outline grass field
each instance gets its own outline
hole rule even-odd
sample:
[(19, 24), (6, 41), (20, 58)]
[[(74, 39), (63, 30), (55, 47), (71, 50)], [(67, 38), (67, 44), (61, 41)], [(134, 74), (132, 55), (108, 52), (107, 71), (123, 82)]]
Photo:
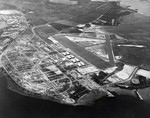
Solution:
[(70, 28), (71, 26), (61, 24), (57, 23), (51, 23), (50, 25), (56, 29), (60, 31), (66, 28)]
[(133, 14), (128, 16), (126, 16), (122, 19), (122, 23), (119, 26), (115, 27), (111, 27), (103, 26), (102, 29), (108, 32), (111, 32), (119, 35), (130, 40), (137, 40), (150, 41), (149, 36), (150, 38), (150, 32), (149, 34), (150, 28), (150, 17), (145, 16), (137, 13)]
[(34, 29), (36, 33), (37, 34), (41, 37), (50, 36), (50, 34), (56, 34), (58, 31), (54, 28), (52, 26), (48, 26), (44, 25), (46, 26), (41, 26)]
[(119, 53), (122, 57), (121, 61), (122, 59), (122, 61), (127, 63), (133, 65), (139, 66), (144, 65), (148, 67), (149, 66), (150, 68), (150, 60), (149, 62), (150, 58), (150, 53), (149, 55), (150, 49), (150, 45), (145, 45), (147, 46), (143, 48), (133, 47), (126, 47), (114, 45), (113, 48), (113, 49), (115, 53)]
[(34, 29), (34, 30), (36, 34), (37, 35), (42, 39), (48, 43), (50, 44), (53, 42), (48, 39), (49, 36), (57, 33), (58, 31), (54, 28), (50, 26), (40, 26), (42, 27), (38, 27)]

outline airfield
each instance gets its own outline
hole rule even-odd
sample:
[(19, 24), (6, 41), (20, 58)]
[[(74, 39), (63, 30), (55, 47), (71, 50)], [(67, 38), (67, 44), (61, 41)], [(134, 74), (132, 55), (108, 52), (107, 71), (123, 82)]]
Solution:
[[(6, 22), (2, 28), (2, 35), (3, 39), (1, 42), (1, 66), (9, 76), (18, 86), (22, 88), (22, 94), (30, 96), (54, 101), (65, 104), (74, 105), (85, 105), (90, 104), (94, 101), (104, 96), (113, 96), (112, 88), (120, 88), (132, 90), (139, 88), (146, 88), (150, 86), (150, 72), (147, 66), (147, 61), (142, 65), (141, 63), (133, 63), (133, 55), (131, 60), (130, 57), (130, 53), (127, 55), (128, 50), (133, 51), (133, 49), (145, 52), (145, 48), (147, 45), (142, 42), (131, 43), (129, 40), (116, 34), (102, 31), (98, 25), (95, 24), (117, 26), (119, 22), (117, 19), (120, 14), (119, 10), (123, 10), (129, 14), (129, 10), (121, 7), (115, 3), (107, 3), (102, 5), (88, 14), (83, 15), (83, 17), (76, 17), (70, 18), (71, 22), (64, 20), (60, 20), (59, 22), (53, 23), (44, 22), (44, 19), (38, 19), (36, 23), (29, 21), (22, 13), (15, 12), (14, 14), (8, 11), (1, 15), (2, 24), (4, 20)], [(98, 17), (99, 11), (103, 12), (107, 5), (117, 11), (116, 18), (112, 20), (107, 15), (114, 13), (107, 8), (108, 12), (100, 17)], [(72, 26), (74, 21), (76, 24), (85, 22), (81, 26)], [(138, 62), (139, 62), (143, 56), (139, 54)], [(135, 12), (135, 10), (131, 10), (131, 14)], [(99, 18), (93, 21), (91, 21), (97, 17)], [(119, 6), (115, 9), (116, 5)], [(37, 24), (38, 20), (41, 21)], [(3, 30), (4, 26), (6, 30)], [(68, 23), (70, 24), (63, 24)]]

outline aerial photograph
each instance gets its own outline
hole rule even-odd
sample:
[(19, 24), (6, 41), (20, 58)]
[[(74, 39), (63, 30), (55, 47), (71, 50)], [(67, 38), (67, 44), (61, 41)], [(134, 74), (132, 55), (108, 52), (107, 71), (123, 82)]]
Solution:
[(0, 0), (0, 118), (150, 118), (150, 0)]

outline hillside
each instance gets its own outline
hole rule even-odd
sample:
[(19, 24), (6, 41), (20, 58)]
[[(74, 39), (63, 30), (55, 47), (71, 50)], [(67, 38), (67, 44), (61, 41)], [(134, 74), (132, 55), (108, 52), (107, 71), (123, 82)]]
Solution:
[[(32, 15), (35, 19), (35, 17), (44, 19), (45, 20), (48, 22), (52, 23), (52, 22), (64, 19), (69, 19), (69, 18), (85, 14), (89, 12), (99, 6), (103, 4), (103, 2), (92, 2), (89, 0), (77, 0), (78, 4), (76, 5), (59, 4), (51, 2), (48, 0), (12, 0), (0, 0), (0, 8), (2, 9), (6, 8), (7, 9), (18, 9), (20, 10), (29, 17), (32, 18)], [(33, 12), (32, 14), (30, 13), (31, 11)], [(5, 5), (6, 3), (7, 5), (7, 6)]]

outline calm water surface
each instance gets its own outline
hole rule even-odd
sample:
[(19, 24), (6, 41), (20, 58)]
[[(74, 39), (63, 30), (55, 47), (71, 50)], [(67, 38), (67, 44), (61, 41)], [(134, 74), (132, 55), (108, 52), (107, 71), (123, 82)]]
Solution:
[(5, 86), (7, 85), (6, 78), (2, 77), (0, 79), (0, 118), (142, 118), (142, 117), (146, 118), (150, 118), (150, 115), (148, 111), (150, 111), (150, 106), (145, 103), (138, 100), (133, 97), (129, 96), (120, 96), (116, 98), (103, 98), (99, 100), (92, 106), (78, 106), (76, 107), (64, 105), (45, 100), (36, 99), (36, 98), (27, 97), (11, 91)]

